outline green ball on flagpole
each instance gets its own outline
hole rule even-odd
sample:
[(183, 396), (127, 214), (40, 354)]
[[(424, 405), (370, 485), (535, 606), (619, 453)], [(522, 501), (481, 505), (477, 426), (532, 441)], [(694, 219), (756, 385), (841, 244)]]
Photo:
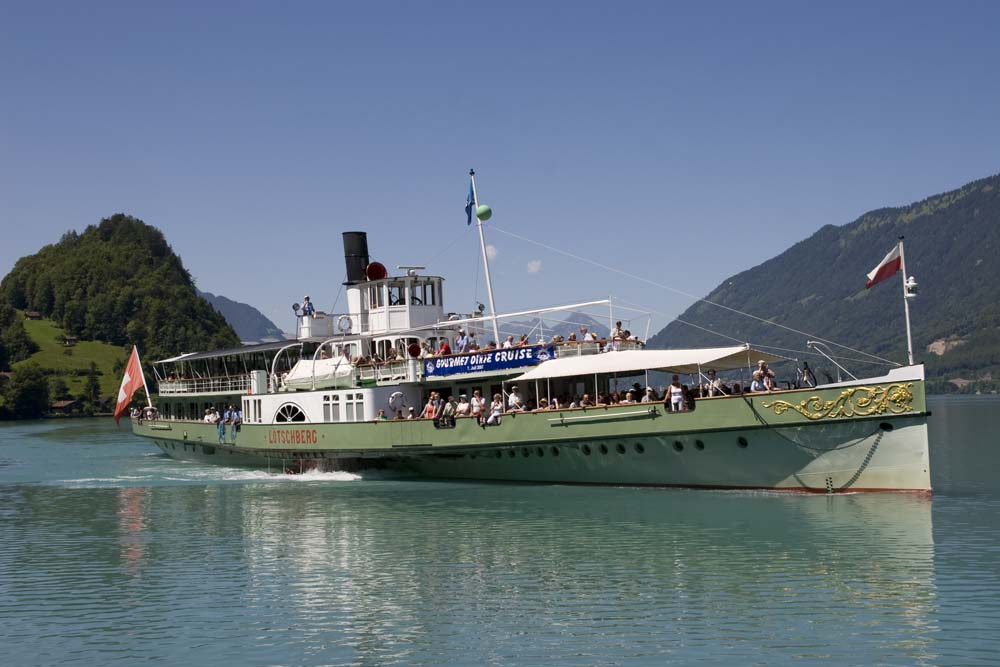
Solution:
[(486, 205), (478, 205), (476, 212), (476, 217), (481, 221), (487, 221), (491, 218), (492, 214), (492, 210), (490, 206)]

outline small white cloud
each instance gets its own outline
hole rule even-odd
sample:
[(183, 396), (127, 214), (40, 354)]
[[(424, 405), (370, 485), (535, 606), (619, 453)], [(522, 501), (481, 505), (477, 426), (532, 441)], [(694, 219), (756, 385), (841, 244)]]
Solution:
[(486, 245), (486, 252), (488, 259), (492, 260), (496, 258), (497, 252), (497, 248), (493, 245)]
[(536, 259), (528, 262), (527, 267), (527, 272), (530, 274), (538, 273), (541, 269), (542, 265), (542, 260)]

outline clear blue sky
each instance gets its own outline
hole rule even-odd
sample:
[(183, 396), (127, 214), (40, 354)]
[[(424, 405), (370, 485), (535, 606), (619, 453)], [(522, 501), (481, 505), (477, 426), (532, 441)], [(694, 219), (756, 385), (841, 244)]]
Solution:
[[(162, 229), (202, 289), (254, 304), (285, 329), (291, 328), (289, 304), (309, 292), (320, 307), (331, 308), (343, 276), (341, 231), (368, 230), (373, 257), (388, 265), (424, 263), (445, 277), (449, 310), (468, 311), (486, 292), (477, 273), (478, 241), (464, 219), (467, 171), (476, 167), (482, 201), (493, 205), (496, 226), (697, 294), (704, 294), (732, 273), (756, 265), (827, 224), (843, 224), (872, 208), (907, 203), (1000, 171), (999, 2), (731, 3), (223, 3), (1, 3), (0, 14), (0, 275), (19, 257), (115, 212), (126, 212)], [(502, 311), (616, 295), (655, 310), (654, 332), (691, 303), (675, 294), (590, 267), (492, 231), (497, 306)]]

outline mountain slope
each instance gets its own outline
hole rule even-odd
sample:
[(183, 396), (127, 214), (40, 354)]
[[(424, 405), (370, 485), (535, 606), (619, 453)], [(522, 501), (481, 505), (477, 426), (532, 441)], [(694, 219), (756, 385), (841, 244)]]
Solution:
[(283, 339), (284, 335), (278, 326), (273, 323), (257, 309), (250, 305), (232, 300), (224, 296), (196, 290), (199, 295), (210, 303), (226, 320), (235, 330), (241, 341), (250, 342), (256, 342), (265, 339)]
[(0, 284), (0, 300), (16, 308), (37, 311), (82, 340), (97, 340), (119, 346), (138, 345), (146, 360), (169, 356), (182, 352), (236, 346), (240, 341), (223, 317), (196, 294), (191, 277), (160, 231), (131, 216), (117, 214), (88, 227), (81, 233), (67, 232), (58, 243), (46, 246), (34, 255), (21, 258)]
[[(897, 361), (906, 361), (903, 308), (899, 275), (866, 291), (865, 276), (893, 246), (899, 236), (905, 236), (907, 271), (918, 279), (920, 296), (911, 303), (915, 357), (926, 364), (937, 391), (962, 386), (967, 390), (996, 388), (992, 377), (1000, 377), (1000, 306), (994, 289), (1000, 280), (1000, 176), (993, 176), (907, 206), (872, 211), (841, 227), (829, 225), (759, 266), (726, 279), (707, 296), (707, 300)], [(805, 351), (805, 337), (699, 301), (650, 340), (651, 345), (661, 347), (725, 344), (724, 340), (683, 323), (702, 326), (742, 340)], [(973, 381), (967, 385), (946, 383), (955, 378)]]

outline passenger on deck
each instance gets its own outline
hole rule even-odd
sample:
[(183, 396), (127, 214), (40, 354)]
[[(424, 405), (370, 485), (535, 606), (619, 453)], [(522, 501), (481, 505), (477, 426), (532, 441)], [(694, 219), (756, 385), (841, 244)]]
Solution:
[(423, 341), (421, 345), (421, 352), (420, 357), (425, 358), (434, 357), (434, 352), (430, 345), (429, 341)]
[(673, 375), (671, 384), (668, 388), (667, 396), (664, 398), (669, 398), (669, 409), (674, 412), (684, 411), (685, 407), (685, 403), (684, 390), (679, 380), (679, 375)]
[(497, 345), (495, 341), (491, 340), (490, 340), (484, 349), (487, 350), (493, 350), (497, 349)]
[(483, 419), (486, 406), (485, 399), (481, 396), (481, 392), (478, 389), (474, 391), (473, 396), (470, 402), (470, 410), (471, 415), (481, 422)]
[(393, 420), (404, 420), (405, 418), (403, 412), (401, 409), (396, 411), (396, 414)]
[(721, 381), (717, 376), (715, 369), (709, 369), (707, 375), (707, 381), (703, 386), (704, 394), (709, 397), (712, 397), (723, 394)]
[(315, 308), (308, 295), (303, 297), (303, 301), (302, 308), (303, 316), (309, 316), (311, 317), (315, 315)]
[(455, 417), (462, 417), (469, 416), (471, 408), (468, 398), (466, 394), (460, 394), (459, 400), (455, 410)]
[(463, 329), (459, 329), (458, 334), (455, 340), (455, 348), (456, 354), (464, 354), (468, 352), (471, 341), (469, 337)]
[(529, 346), (530, 342), (527, 334), (522, 334), (516, 346), (519, 347)]
[(575, 333), (570, 333), (567, 338), (566, 341), (568, 343), (577, 343), (577, 337)]
[(658, 398), (655, 391), (652, 387), (647, 386), (643, 397), (641, 400), (642, 403), (647, 403), (658, 402)]
[(440, 422), (442, 426), (449, 427), (454, 427), (456, 422), (456, 418), (457, 404), (453, 396), (449, 396), (442, 409)]
[(578, 403), (578, 407), (587, 408), (594, 407), (594, 403), (591, 398), (589, 394), (585, 393), (582, 397)]
[(599, 406), (606, 406), (608, 403), (608, 399), (606, 395), (602, 392), (597, 394), (596, 405)]
[(508, 335), (501, 347), (505, 349), (514, 347), (513, 335)]
[(399, 358), (396, 350), (393, 346), (387, 350), (385, 361), (388, 362), (395, 361)]
[(580, 331), (581, 333), (580, 338), (581, 342), (596, 342), (598, 337), (592, 332), (588, 331), (587, 327), (581, 327)]
[(764, 360), (760, 360), (758, 363), (758, 367), (757, 371), (760, 372), (762, 381), (767, 391), (771, 391), (775, 389), (775, 373), (769, 368)]
[(753, 379), (749, 391), (755, 393), (768, 391), (763, 379), (763, 374), (758, 370), (753, 372)]
[(609, 400), (609, 405), (618, 405), (621, 401), (621, 395), (616, 391), (610, 395)]
[(378, 411), (377, 416), (375, 421), (383, 421), (388, 420), (388, 418), (385, 413), (384, 409), (380, 408)]
[(544, 396), (539, 400), (538, 409), (541, 410), (545, 410), (549, 409), (549, 405), (547, 400)]
[(519, 393), (516, 385), (513, 385), (509, 394), (508, 395), (508, 410), (512, 412), (517, 411), (521, 411), (525, 409), (523, 399)]
[(438, 350), (437, 356), (446, 356), (452, 354), (452, 350), (448, 341), (447, 338), (442, 338), (441, 344)]
[(564, 342), (564, 337), (558, 334), (556, 334), (552, 336), (551, 342), (555, 344), (560, 344)]
[(614, 328), (611, 332), (610, 335), (611, 340), (615, 342), (623, 340), (626, 338), (622, 329), (622, 321), (617, 321)]
[(816, 377), (808, 365), (808, 362), (804, 361), (800, 372), (799, 373), (799, 386), (804, 387), (815, 387), (817, 383)]
[(620, 402), (622, 404), (630, 404), (635, 403), (634, 393), (629, 389), (623, 396)]
[(501, 394), (497, 393), (494, 397), (490, 407), (490, 413), (488, 418), (485, 423), (485, 425), (499, 425), (502, 413), (503, 413), (503, 402)]
[(409, 405), (408, 409), (408, 413), (406, 417), (407, 420), (412, 420), (416, 419), (414, 407)]

